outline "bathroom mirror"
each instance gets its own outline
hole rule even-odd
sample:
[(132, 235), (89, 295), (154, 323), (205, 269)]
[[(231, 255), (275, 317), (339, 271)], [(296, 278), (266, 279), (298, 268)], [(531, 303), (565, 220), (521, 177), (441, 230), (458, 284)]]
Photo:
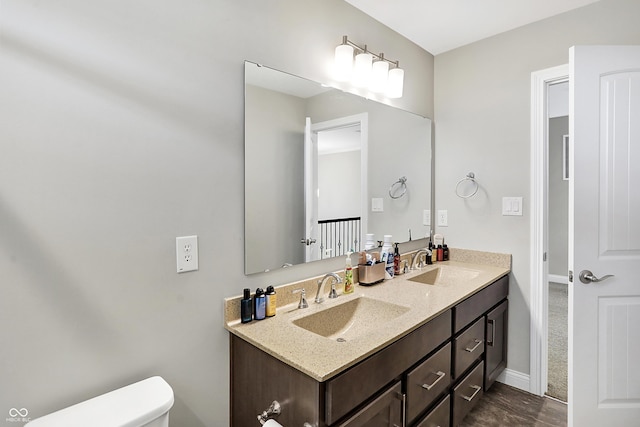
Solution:
[(424, 211), (431, 207), (431, 120), (424, 117), (258, 64), (245, 61), (245, 274), (257, 273), (342, 255), (348, 250), (364, 250), (366, 233), (374, 233), (376, 241), (383, 240), (383, 235), (391, 234), (394, 242), (403, 242), (427, 236), (430, 228), (424, 224)]

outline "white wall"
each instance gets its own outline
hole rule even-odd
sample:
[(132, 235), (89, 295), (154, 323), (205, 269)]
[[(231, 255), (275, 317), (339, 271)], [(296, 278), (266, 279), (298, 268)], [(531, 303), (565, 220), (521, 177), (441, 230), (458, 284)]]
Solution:
[(245, 85), (245, 120), (252, 125), (245, 127), (245, 169), (250, 172), (244, 174), (245, 208), (245, 264), (247, 272), (256, 272), (277, 269), (285, 262), (292, 264), (304, 262), (305, 249), (299, 242), (305, 234), (304, 217), (304, 206), (300, 201), (304, 200), (304, 147), (305, 99), (250, 85)]
[[(27, 408), (32, 418), (151, 375), (161, 375), (173, 386), (176, 397), (171, 424), (183, 427), (223, 426), (228, 424), (228, 334), (223, 328), (222, 297), (239, 295), (244, 287), (275, 285), (343, 267), (343, 259), (244, 277), (244, 244), (243, 61), (247, 59), (320, 81), (326, 81), (333, 50), (344, 34), (401, 61), (406, 71), (405, 96), (393, 104), (429, 117), (433, 112), (433, 56), (340, 0), (140, 0), (135, 2), (120, 0), (1, 0), (0, 27), (0, 383), (0, 413), (7, 414), (11, 407)], [(200, 271), (178, 275), (175, 268), (175, 236), (199, 235)]]
[[(361, 175), (361, 150), (353, 150), (344, 152), (323, 154), (318, 156), (318, 187), (320, 191), (318, 199), (318, 219), (323, 220), (361, 216), (361, 191), (360, 187)], [(321, 132), (319, 138), (323, 137)], [(355, 134), (358, 138), (360, 134)]]
[[(448, 209), (448, 228), (438, 228), (445, 235), (449, 246), (512, 253), (513, 263), (510, 286), (509, 369), (529, 374), (529, 304), (530, 214), (530, 92), (531, 72), (567, 63), (569, 47), (576, 44), (640, 44), (640, 27), (637, 22), (640, 11), (640, 3), (636, 0), (603, 0), (597, 3), (436, 56), (435, 61), (435, 103), (436, 209)], [(464, 200), (455, 196), (455, 185), (470, 171), (474, 171), (481, 188), (475, 197)], [(502, 196), (524, 196), (524, 216), (501, 216), (501, 200)]]

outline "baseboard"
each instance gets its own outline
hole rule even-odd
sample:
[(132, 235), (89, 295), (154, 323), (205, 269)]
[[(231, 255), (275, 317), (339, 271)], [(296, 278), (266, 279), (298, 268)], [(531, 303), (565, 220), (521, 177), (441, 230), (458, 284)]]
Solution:
[(521, 390), (526, 392), (530, 392), (530, 379), (529, 375), (513, 370), (505, 369), (502, 373), (497, 379), (497, 381)]
[(568, 277), (566, 276), (552, 274), (548, 274), (547, 277), (549, 282), (564, 284), (568, 285)]

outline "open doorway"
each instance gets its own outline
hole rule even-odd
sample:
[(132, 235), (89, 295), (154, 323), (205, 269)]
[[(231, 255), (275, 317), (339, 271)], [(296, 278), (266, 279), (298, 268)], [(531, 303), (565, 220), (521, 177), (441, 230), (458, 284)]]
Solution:
[[(567, 132), (562, 117), (568, 116), (568, 104), (569, 97), (567, 86), (569, 71), (567, 64), (532, 73), (531, 114), (531, 130), (532, 160), (531, 171), (532, 193), (531, 214), (532, 218), (531, 237), (532, 244), (531, 259), (531, 341), (529, 391), (540, 396), (547, 395), (551, 381), (552, 396), (567, 401), (566, 386), (567, 358), (566, 329), (568, 309), (566, 305), (567, 275), (566, 256), (556, 255), (561, 252), (568, 253), (566, 246), (558, 245), (558, 241), (568, 241), (566, 222), (556, 219), (563, 216), (568, 217), (563, 211), (569, 202), (562, 202), (556, 194), (562, 189), (564, 181), (563, 155), (568, 155), (561, 144)], [(562, 138), (558, 147), (556, 137)]]
[(569, 89), (567, 80), (549, 84), (547, 90), (548, 100), (547, 129), (547, 173), (548, 189), (547, 193), (548, 213), (547, 229), (548, 239), (548, 250), (547, 254), (548, 272), (546, 283), (548, 287), (547, 356), (547, 385), (546, 394), (564, 402), (568, 400), (568, 275), (568, 240), (569, 196), (568, 155), (569, 111)]
[(312, 123), (308, 117), (305, 133), (305, 221), (307, 234), (316, 245), (307, 245), (305, 259), (311, 261), (344, 255), (349, 251), (359, 251), (367, 225), (368, 157), (368, 113), (363, 113), (322, 122)]

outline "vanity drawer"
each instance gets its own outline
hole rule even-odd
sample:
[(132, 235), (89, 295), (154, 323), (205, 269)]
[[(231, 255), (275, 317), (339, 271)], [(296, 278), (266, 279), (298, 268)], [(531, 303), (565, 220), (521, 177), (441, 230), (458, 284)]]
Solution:
[(326, 381), (325, 396), (325, 414), (326, 422), (329, 426), (356, 408), (389, 383), (400, 376), (405, 371), (450, 338), (451, 332), (451, 311), (447, 310), (419, 328), (384, 349), (339, 375)]
[(454, 334), (462, 330), (470, 323), (482, 315), (502, 300), (506, 298), (508, 294), (509, 284), (508, 276), (504, 276), (474, 295), (465, 300), (453, 308), (453, 330)]
[(460, 425), (463, 419), (483, 396), (483, 377), (484, 363), (481, 362), (454, 388), (452, 396), (453, 414), (453, 427)]
[(485, 327), (485, 318), (481, 317), (474, 324), (453, 340), (454, 361), (453, 362), (453, 378), (456, 379), (461, 375), (484, 353)]
[(403, 412), (403, 402), (402, 387), (400, 382), (395, 383), (380, 395), (352, 416), (336, 425), (336, 427), (390, 427), (403, 425), (402, 410)]
[(438, 398), (450, 386), (451, 376), (451, 343), (446, 343), (448, 344), (438, 351), (407, 374), (406, 388), (407, 392), (407, 401), (406, 405), (407, 419), (410, 423)]
[(450, 423), (450, 399), (449, 395), (447, 395), (422, 421), (414, 427), (449, 427)]

